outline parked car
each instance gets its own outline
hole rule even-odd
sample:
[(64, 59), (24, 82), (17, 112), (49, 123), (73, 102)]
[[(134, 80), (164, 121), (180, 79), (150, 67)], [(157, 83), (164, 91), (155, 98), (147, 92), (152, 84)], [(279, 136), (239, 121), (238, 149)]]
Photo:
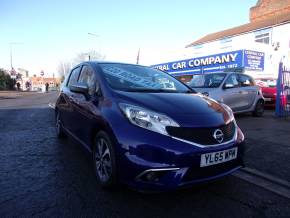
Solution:
[[(57, 136), (62, 137), (68, 135), (73, 137), (92, 153), (92, 161), (98, 183), (103, 187), (108, 188), (120, 183), (126, 184), (134, 188), (144, 190), (167, 190), (219, 178), (231, 173), (243, 166), (243, 149), (244, 135), (237, 125), (231, 109), (227, 106), (212, 99), (197, 93), (173, 77), (163, 72), (143, 66), (118, 63), (96, 62), (85, 62), (74, 67), (65, 81), (56, 103), (55, 112)], [(163, 86), (164, 82), (171, 84), (168, 88)]]
[[(261, 87), (262, 93), (264, 97), (265, 102), (265, 106), (270, 107), (275, 107), (276, 103), (277, 87), (276, 89), (277, 79), (273, 78), (258, 78), (255, 80), (257, 85)], [(281, 106), (285, 106), (287, 101), (287, 97), (286, 93), (282, 92), (280, 97), (281, 99)]]
[(223, 72), (221, 73), (216, 73), (200, 74), (194, 75), (189, 85), (191, 87), (197, 91), (206, 95), (212, 98), (229, 106), (233, 111), (235, 113), (251, 112), (255, 116), (262, 116), (264, 112), (264, 99), (260, 87), (256, 85), (253, 78), (248, 75), (242, 73), (230, 72)]

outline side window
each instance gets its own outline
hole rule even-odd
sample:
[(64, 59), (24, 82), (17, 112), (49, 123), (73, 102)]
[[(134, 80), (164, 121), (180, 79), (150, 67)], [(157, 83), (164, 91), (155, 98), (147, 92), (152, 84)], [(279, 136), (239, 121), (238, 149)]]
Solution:
[(87, 85), (89, 89), (88, 93), (91, 95), (94, 94), (94, 93), (96, 89), (96, 78), (95, 73), (92, 68), (91, 68), (88, 66), (83, 66), (79, 80), (79, 82)]
[(230, 75), (227, 79), (225, 83), (226, 84), (232, 85), (232, 87), (238, 87), (239, 85), (239, 83), (237, 79), (237, 75), (233, 74), (231, 75)]
[(253, 79), (250, 77), (246, 75), (239, 75), (239, 81), (242, 87), (253, 86), (255, 85)]
[(76, 67), (78, 68), (73, 69), (70, 75), (69, 80), (67, 86), (73, 85), (76, 84), (79, 77), (80, 71), (80, 67)]

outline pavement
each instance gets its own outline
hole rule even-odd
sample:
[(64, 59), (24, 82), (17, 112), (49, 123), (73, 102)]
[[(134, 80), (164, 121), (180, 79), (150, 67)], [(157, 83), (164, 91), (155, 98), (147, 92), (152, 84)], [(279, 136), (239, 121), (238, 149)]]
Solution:
[(236, 115), (236, 119), (238, 124), (244, 133), (246, 138), (246, 147), (245, 163), (248, 168), (257, 170), (261, 172), (272, 176), (290, 183), (290, 166), (289, 162), (290, 158), (290, 118), (279, 118), (275, 117), (275, 110), (266, 110), (263, 117), (253, 117), (247, 114), (240, 115)]
[[(70, 139), (58, 140), (55, 135), (53, 104), (58, 96), (56, 92), (48, 93), (35, 93), (28, 95), (21, 93), (14, 93), (16, 99), (0, 98), (0, 217), (155, 217), (289, 217), (290, 211), (290, 198), (278, 194), (267, 187), (263, 187), (253, 179), (242, 178), (240, 174), (228, 176), (220, 180), (206, 184), (196, 186), (192, 188), (165, 193), (148, 194), (134, 191), (122, 186), (118, 189), (110, 192), (102, 190), (96, 183), (90, 162), (90, 154), (81, 146)], [(289, 155), (289, 120), (278, 119), (273, 116), (273, 111), (267, 111), (263, 118), (254, 118), (248, 115), (236, 115), (238, 123), (246, 135), (247, 142), (245, 161), (248, 169), (253, 169), (262, 174), (262, 184), (266, 175), (289, 182), (289, 165), (286, 160)]]
[(59, 93), (55, 91), (47, 93), (37, 92), (33, 92), (19, 91), (21, 92), (15, 91), (0, 91), (0, 108), (4, 109), (5, 108), (11, 108), (9, 109), (16, 108), (21, 108), (42, 107), (47, 107), (47, 102), (55, 102), (58, 94)]
[(5, 99), (14, 98), (12, 99), (23, 96), (28, 96), (33, 95), (37, 92), (20, 91), (0, 91), (0, 97), (1, 99)]

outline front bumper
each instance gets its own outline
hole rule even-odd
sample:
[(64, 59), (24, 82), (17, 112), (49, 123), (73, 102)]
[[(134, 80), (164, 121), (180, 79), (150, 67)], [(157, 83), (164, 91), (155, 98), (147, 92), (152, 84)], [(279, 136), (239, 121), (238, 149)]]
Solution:
[(265, 106), (271, 107), (275, 107), (276, 101), (276, 96), (270, 95), (263, 95), (264, 97)]
[[(158, 191), (174, 189), (185, 186), (189, 186), (198, 183), (204, 182), (222, 177), (235, 171), (243, 166), (244, 139), (237, 139), (232, 142), (223, 144), (219, 146), (207, 147), (201, 148), (154, 132), (130, 125), (130, 133), (127, 128), (123, 128), (118, 133), (117, 138), (120, 150), (118, 158), (118, 167), (119, 177), (122, 182), (138, 190), (153, 190)], [(233, 160), (215, 165), (204, 167), (200, 167), (201, 154), (226, 150), (234, 147), (238, 148), (237, 158)]]

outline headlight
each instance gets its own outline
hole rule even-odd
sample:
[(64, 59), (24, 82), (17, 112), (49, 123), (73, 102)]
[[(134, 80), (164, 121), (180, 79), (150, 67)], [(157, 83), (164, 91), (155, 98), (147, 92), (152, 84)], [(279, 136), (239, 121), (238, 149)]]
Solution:
[(166, 126), (172, 126), (179, 127), (179, 123), (178, 125), (174, 120), (165, 115), (154, 112), (140, 107), (122, 103), (120, 103), (119, 106), (131, 123), (135, 125), (152, 131), (157, 132), (164, 135), (168, 135), (167, 131), (166, 130)]
[(234, 120), (234, 116), (231, 108), (227, 105), (223, 103), (220, 103), (227, 112), (229, 116), (229, 122), (233, 121)]

